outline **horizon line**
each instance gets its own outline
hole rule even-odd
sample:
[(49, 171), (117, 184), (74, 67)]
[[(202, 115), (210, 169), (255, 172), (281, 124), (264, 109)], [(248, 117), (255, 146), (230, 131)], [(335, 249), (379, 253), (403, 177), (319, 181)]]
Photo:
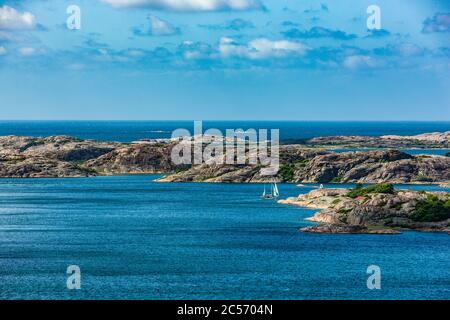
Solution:
[(300, 119), (296, 120), (286, 119), (265, 120), (257, 119), (225, 119), (221, 120), (217, 119), (0, 119), (0, 122), (148, 122), (152, 121), (159, 122), (192, 122), (196, 121), (209, 122), (423, 122), (433, 122), (450, 123), (450, 119), (448, 120), (350, 120), (316, 120), (318, 119), (310, 120)]

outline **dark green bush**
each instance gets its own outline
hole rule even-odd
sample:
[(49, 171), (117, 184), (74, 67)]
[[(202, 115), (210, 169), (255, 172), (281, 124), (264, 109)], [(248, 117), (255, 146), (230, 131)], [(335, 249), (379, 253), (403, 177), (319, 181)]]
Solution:
[(356, 185), (353, 189), (348, 192), (347, 195), (348, 197), (355, 198), (361, 196), (365, 196), (368, 194), (376, 194), (380, 193), (389, 194), (394, 194), (394, 186), (391, 184), (376, 184), (378, 185), (373, 185), (366, 187), (365, 188), (360, 185)]
[(418, 222), (431, 222), (442, 221), (450, 218), (450, 199), (445, 200), (440, 200), (437, 196), (433, 195), (429, 195), (426, 200), (421, 201), (417, 203), (415, 212), (412, 214), (411, 219)]
[(335, 177), (329, 182), (332, 183), (340, 183), (342, 180), (342, 176), (340, 175)]
[(423, 174), (418, 174), (415, 179), (416, 181), (421, 182), (432, 182), (432, 179)]
[(292, 181), (294, 177), (295, 170), (295, 166), (292, 164), (285, 164), (280, 167), (279, 174), (283, 179), (285, 181)]

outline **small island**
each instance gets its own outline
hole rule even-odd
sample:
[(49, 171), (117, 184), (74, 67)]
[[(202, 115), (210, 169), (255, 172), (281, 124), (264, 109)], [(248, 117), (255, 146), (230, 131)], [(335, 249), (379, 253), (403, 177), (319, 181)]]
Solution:
[(327, 233), (359, 233), (382, 234), (397, 234), (403, 229), (420, 231), (443, 232), (450, 233), (450, 194), (446, 192), (434, 192), (403, 190), (396, 190), (392, 184), (378, 184), (365, 187), (357, 185), (352, 189), (341, 188), (319, 189), (284, 200), (278, 200), (282, 204), (287, 204), (320, 210), (307, 220), (320, 223), (318, 225), (310, 226), (300, 229), (304, 232)]

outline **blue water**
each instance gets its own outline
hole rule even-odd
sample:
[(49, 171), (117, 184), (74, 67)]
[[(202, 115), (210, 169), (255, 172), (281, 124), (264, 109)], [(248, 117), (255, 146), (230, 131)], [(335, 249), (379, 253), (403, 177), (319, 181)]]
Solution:
[[(37, 136), (68, 135), (86, 139), (107, 140), (126, 142), (148, 138), (169, 138), (173, 130), (180, 128), (185, 128), (193, 132), (193, 121), (187, 121), (0, 121), (0, 136), (9, 135)], [(394, 135), (413, 135), (430, 132), (442, 132), (450, 130), (450, 122), (351, 122), (347, 121), (337, 122), (315, 121), (204, 121), (204, 129), (216, 128), (225, 133), (225, 129), (280, 129), (280, 139), (284, 141), (310, 138), (320, 136), (343, 135), (363, 135), (367, 136)]]
[[(74, 179), (0, 179), (0, 299), (45, 299), (201, 299), (331, 299), (450, 299), (450, 236), (446, 234), (409, 232), (398, 235), (329, 235), (300, 233), (297, 228), (311, 224), (302, 219), (312, 215), (314, 211), (260, 199), (262, 185), (244, 184), (153, 183), (154, 176), (124, 176)], [(373, 291), (366, 288), (367, 267), (373, 264), (380, 266), (382, 274), (382, 289)], [(78, 265), (81, 269), (81, 290), (69, 291), (66, 287), (66, 269), (68, 265)], [(283, 198), (312, 190), (312, 185), (301, 188), (283, 183), (279, 188)], [(440, 190), (437, 186), (414, 186), (415, 189)]]

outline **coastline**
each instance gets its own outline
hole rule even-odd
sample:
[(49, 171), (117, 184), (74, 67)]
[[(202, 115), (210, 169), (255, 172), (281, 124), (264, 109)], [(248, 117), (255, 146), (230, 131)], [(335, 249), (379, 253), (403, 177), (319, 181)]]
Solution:
[(313, 216), (305, 218), (306, 221), (315, 222), (316, 225), (301, 228), (302, 232), (328, 233), (398, 234), (402, 230), (410, 230), (428, 232), (444, 232), (450, 234), (450, 193), (443, 191), (437, 192), (396, 189), (390, 184), (382, 184), (364, 187), (358, 185), (352, 189), (345, 188), (333, 189), (317, 189), (305, 194), (281, 200), (277, 203), (318, 210)]
[[(280, 163), (278, 175), (269, 177), (261, 173), (265, 166), (246, 165), (231, 165), (223, 164), (177, 165), (172, 162), (171, 157), (172, 150), (177, 144), (179, 140), (165, 139), (150, 140), (136, 143), (123, 143), (80, 139), (67, 136), (56, 136), (40, 138), (12, 136), (0, 137), (0, 178), (80, 177), (121, 175), (132, 174), (163, 174), (157, 182), (183, 182), (264, 183), (274, 178), (280, 182), (291, 183), (355, 183), (436, 184), (444, 186), (450, 181), (450, 157), (438, 155), (410, 155), (390, 147), (403, 147), (407, 144), (411, 147), (417, 144), (448, 147), (450, 132), (423, 134), (418, 136), (401, 139), (397, 137), (361, 137), (347, 136), (314, 138), (304, 144), (280, 146)], [(387, 148), (375, 150), (339, 153), (325, 150), (321, 147), (313, 147), (314, 143), (325, 141), (339, 147), (355, 141), (381, 144)]]

